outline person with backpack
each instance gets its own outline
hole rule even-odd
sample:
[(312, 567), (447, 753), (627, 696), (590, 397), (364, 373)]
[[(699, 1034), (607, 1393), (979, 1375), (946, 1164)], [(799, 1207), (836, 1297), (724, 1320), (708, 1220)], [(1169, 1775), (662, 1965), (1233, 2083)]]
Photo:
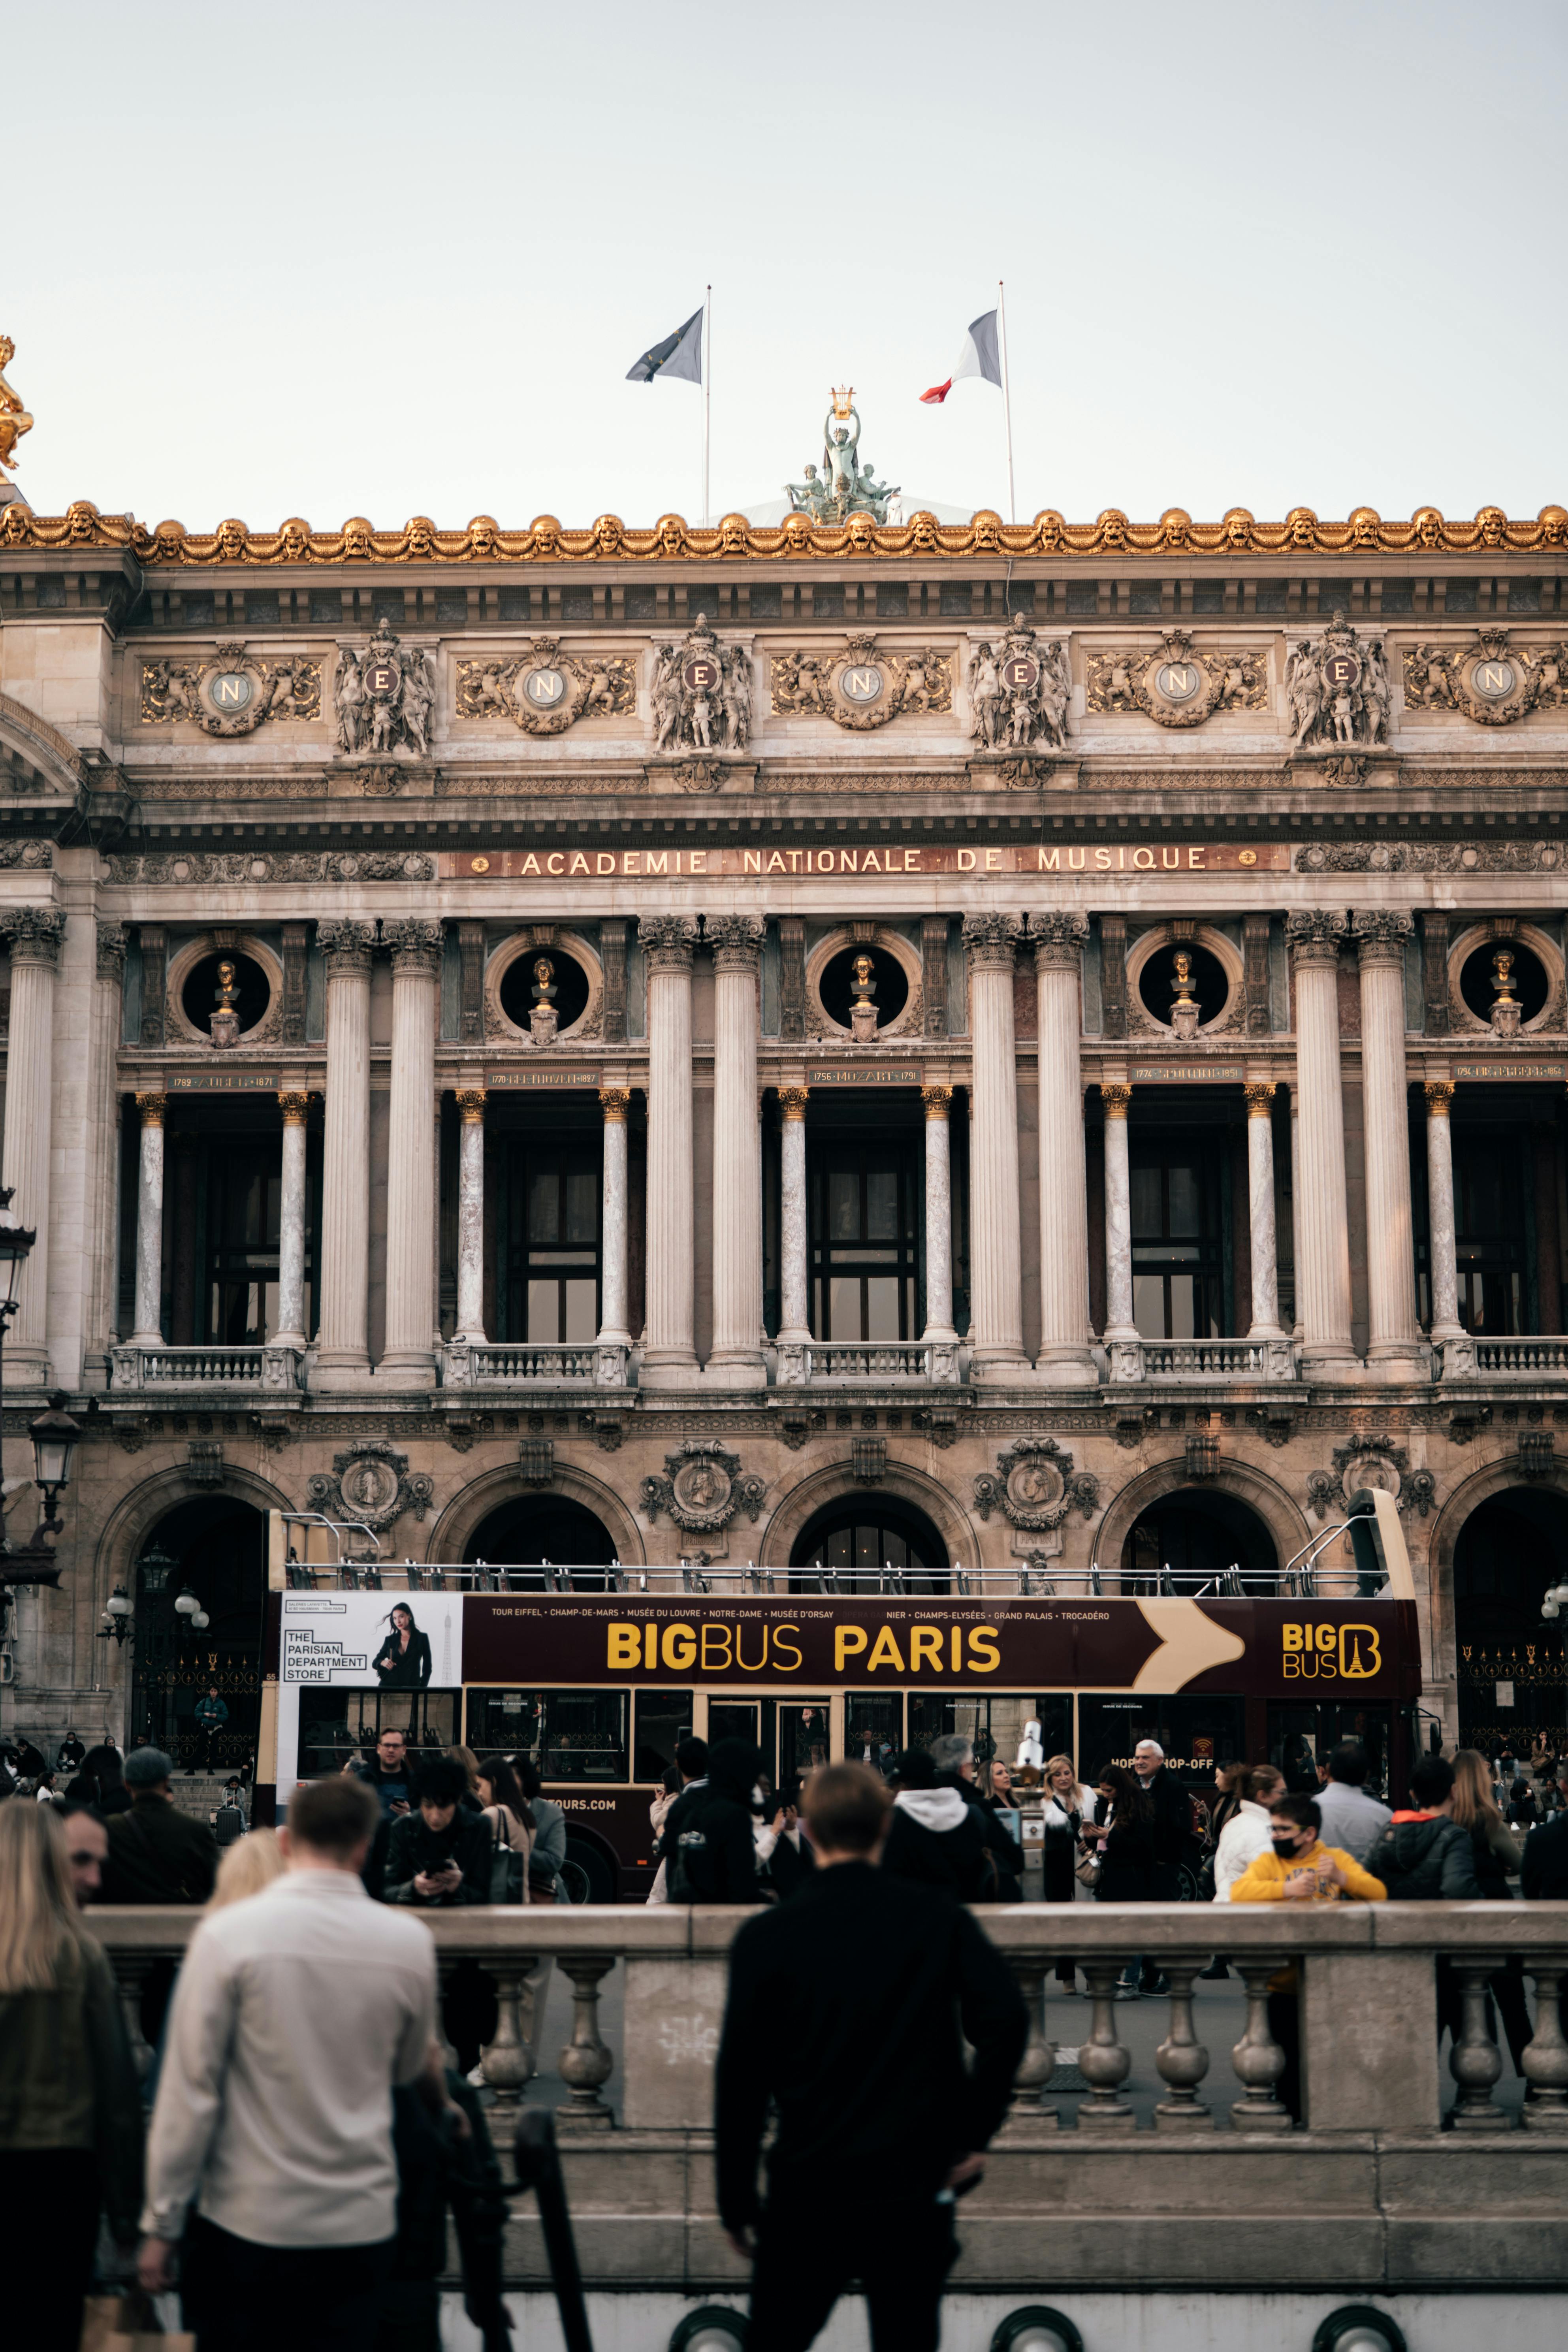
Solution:
[(752, 1795), (764, 1764), (762, 1752), (754, 1744), (740, 1739), (723, 1739), (710, 1747), (706, 1781), (685, 1790), (668, 1817), (662, 1845), (667, 1864), (668, 1899), (674, 1904), (760, 1903), (763, 1899), (752, 1829)]
[(1370, 1851), (1365, 1867), (1383, 1882), (1390, 1900), (1479, 1901), (1484, 1894), (1477, 1875), (1469, 1831), (1452, 1817), (1455, 1769), (1442, 1756), (1429, 1755), (1421, 1759), (1411, 1775), (1412, 1807), (1394, 1811), (1389, 1827)]
[(932, 1755), (924, 1748), (910, 1748), (898, 1758), (895, 1771), (896, 1794), (882, 1855), (882, 1868), (894, 1875), (944, 1889), (966, 1904), (994, 1899), (995, 1868), (978, 1814), (953, 1785), (942, 1785)]

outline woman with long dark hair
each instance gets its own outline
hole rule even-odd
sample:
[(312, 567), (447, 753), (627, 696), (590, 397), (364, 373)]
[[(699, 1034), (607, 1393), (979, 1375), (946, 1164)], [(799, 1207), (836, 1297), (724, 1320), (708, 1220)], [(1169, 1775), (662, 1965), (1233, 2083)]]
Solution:
[(1122, 1766), (1110, 1765), (1103, 1769), (1097, 1784), (1100, 1805), (1096, 1832), (1100, 1853), (1100, 1869), (1095, 1890), (1097, 1900), (1107, 1902), (1148, 1902), (1156, 1900), (1154, 1818), (1151, 1801), (1135, 1774)]
[(408, 1602), (401, 1601), (395, 1604), (388, 1616), (389, 1633), (372, 1666), (383, 1689), (423, 1689), (428, 1687), (433, 1671), (429, 1637), (417, 1630)]

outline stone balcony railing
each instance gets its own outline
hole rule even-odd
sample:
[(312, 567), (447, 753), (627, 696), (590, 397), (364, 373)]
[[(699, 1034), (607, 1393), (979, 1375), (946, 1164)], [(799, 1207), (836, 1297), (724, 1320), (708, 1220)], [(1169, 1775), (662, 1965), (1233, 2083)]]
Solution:
[[(1225, 2284), (1317, 2285), (1368, 2294), (1505, 2284), (1525, 2290), (1561, 2285), (1562, 2169), (1568, 2156), (1568, 2057), (1557, 2002), (1568, 1971), (1568, 1903), (1312, 1906), (1031, 1905), (987, 1908), (976, 1915), (1014, 1969), (1032, 2028), (981, 2195), (964, 2209), (956, 2287), (1213, 2285), (1219, 2242)], [(556, 2066), (568, 2094), (557, 2115), (579, 2252), (590, 2286), (734, 2291), (745, 2273), (720, 2231), (711, 2187), (711, 2109), (730, 1941), (747, 1910), (617, 1907), (438, 1913), (429, 1918), (442, 1975), (476, 1959), (496, 1981), (500, 2021), (482, 2060), (498, 2144), (508, 2147), (530, 2068), (518, 2021), (523, 1979), (537, 1958), (551, 1956), (573, 1987), (573, 2029)], [(90, 1924), (113, 1958), (140, 2055), (139, 1994), (153, 1966), (184, 1948), (195, 1913), (132, 1908), (95, 1910)], [(1118, 2007), (1114, 1983), (1132, 1953), (1163, 1969), (1172, 1986), (1154, 2063), (1163, 2093), (1143, 2122), (1125, 2090), (1132, 2063), (1122, 2028), (1154, 2004)], [(1517, 1953), (1534, 1991), (1535, 2036), (1523, 2055), (1532, 2099), (1514, 2112), (1493, 2097), (1504, 2066), (1489, 2012), (1486, 1979)], [(1274, 2093), (1285, 2059), (1268, 2027), (1268, 1980), (1289, 1960), (1299, 1962), (1305, 2126), (1294, 2127)], [(1200, 2040), (1194, 1979), (1215, 1951), (1229, 1959), (1245, 1986), (1244, 2023), (1233, 2050), (1211, 2052)], [(548, 2277), (537, 2221), (522, 2210), (508, 2235), (507, 2276), (521, 2289)], [(1436, 2021), (1438, 1959), (1455, 1969), (1464, 2007), (1458, 2044), (1442, 2065)], [(1077, 2052), (1076, 2122), (1050, 2094), (1057, 2045), (1069, 2035)], [(1053, 1969), (1070, 1952), (1089, 1981), (1090, 2000), (1055, 1998)], [(601, 2031), (601, 1993), (619, 1972), (619, 2033)], [(876, 1966), (875, 1955), (844, 1954), (844, 1966)]]
[(1269, 1382), (1293, 1381), (1297, 1376), (1295, 1351), (1288, 1338), (1276, 1340), (1226, 1339), (1197, 1341), (1112, 1341), (1109, 1349), (1111, 1383), (1150, 1381), (1192, 1383), (1213, 1381)]
[(113, 1391), (235, 1390), (284, 1393), (300, 1387), (300, 1354), (293, 1349), (269, 1346), (139, 1347), (127, 1344), (112, 1349), (110, 1387)]
[(1447, 1344), (1444, 1349), (1444, 1377), (1451, 1379), (1468, 1377), (1488, 1380), (1525, 1381), (1561, 1378), (1568, 1371), (1568, 1336), (1521, 1336), (1510, 1339), (1468, 1338)]
[(778, 1385), (878, 1386), (894, 1383), (950, 1385), (958, 1382), (960, 1351), (957, 1343), (889, 1342), (822, 1342), (812, 1340), (803, 1345), (781, 1344), (778, 1349)]
[(443, 1382), (446, 1387), (478, 1388), (583, 1387), (618, 1388), (627, 1385), (629, 1349), (620, 1345), (540, 1343), (474, 1343), (449, 1341), (443, 1350)]

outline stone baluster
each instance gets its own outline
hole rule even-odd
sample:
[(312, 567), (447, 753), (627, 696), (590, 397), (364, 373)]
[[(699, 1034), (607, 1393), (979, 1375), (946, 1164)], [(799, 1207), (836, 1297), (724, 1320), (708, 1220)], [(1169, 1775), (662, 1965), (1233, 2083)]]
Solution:
[(778, 1088), (781, 1120), (781, 1322), (776, 1342), (779, 1384), (798, 1385), (805, 1381), (806, 1349), (810, 1339), (805, 1115), (809, 1088), (802, 1086)]
[(1451, 1080), (1427, 1080), (1424, 1087), (1426, 1108), (1426, 1142), (1431, 1326), (1432, 1343), (1442, 1348), (1442, 1376), (1447, 1379), (1469, 1377), (1474, 1370), (1474, 1345), (1458, 1320), (1457, 1266), (1457, 1234), (1450, 1116), (1455, 1088)]
[(405, 918), (384, 924), (384, 941), (391, 952), (394, 978), (388, 1124), (385, 1343), (377, 1370), (378, 1379), (395, 1379), (401, 1385), (433, 1386), (435, 1378), (432, 1319), (436, 1175), (435, 1134), (432, 1118), (437, 987), (442, 951), (442, 927), (438, 921)]
[(146, 1983), (156, 1963), (156, 1955), (116, 1949), (113, 1955), (113, 1965), (132, 2058), (139, 2082), (145, 2084), (154, 2054), (142, 2032), (142, 2010)]
[(1273, 1130), (1274, 1082), (1252, 1079), (1244, 1084), (1247, 1118), (1249, 1229), (1252, 1310), (1248, 1339), (1259, 1343), (1280, 1342), (1284, 1336), (1279, 1324)]
[(509, 2165), (523, 2089), (531, 2071), (530, 2053), (521, 2029), (520, 2006), (529, 1975), (536, 1964), (535, 1956), (510, 1951), (485, 1958), (485, 1966), (496, 1987), (498, 2008), (497, 2032), (480, 2053), (483, 2080), (495, 2095), (488, 2121), (494, 2147), (504, 2167)]
[(1031, 919), (1037, 985), (1038, 1146), (1041, 1237), (1041, 1334), (1038, 1370), (1046, 1385), (1093, 1388), (1098, 1377), (1089, 1346), (1088, 1218), (1080, 1053), (1082, 950), (1088, 936), (1088, 919), (1076, 913), (1050, 912)]
[(131, 1344), (139, 1348), (159, 1348), (163, 1343), (162, 1317), (162, 1254), (163, 1211), (165, 1095), (138, 1092), (136, 1101), (140, 1121), (140, 1145), (135, 1284), (134, 1328)]
[(318, 923), (317, 935), (327, 966), (326, 1074), (317, 1373), (328, 1386), (345, 1375), (351, 1380), (368, 1373), (370, 1091), (370, 986), (375, 924), (334, 919)]
[(1017, 2130), (1056, 2130), (1060, 2126), (1058, 2108), (1043, 2105), (1042, 2093), (1056, 2067), (1056, 2044), (1046, 2037), (1045, 2026), (1045, 1985), (1055, 1957), (1050, 1954), (1009, 1953), (1008, 1957), (1028, 2014), (1028, 2035), (1015, 2077), (1005, 2130), (1010, 2135)]
[(761, 1150), (757, 1095), (757, 1057), (759, 1025), (758, 971), (766, 926), (761, 918), (735, 914), (707, 918), (706, 935), (714, 957), (715, 995), (713, 1192), (713, 1343), (709, 1363), (730, 1386), (762, 1387), (767, 1381), (763, 1340)]
[(54, 1065), (54, 995), (67, 916), (55, 907), (13, 906), (0, 911), (0, 936), (10, 939), (11, 985), (2, 1181), (12, 1190), (11, 1214), (37, 1235), (30, 1254), (20, 1269), (17, 1314), (5, 1333), (4, 1376), (7, 1385), (38, 1387), (50, 1382), (47, 1325), (52, 1109), (56, 1076)]
[(1118, 2035), (1115, 1994), (1121, 1968), (1115, 1959), (1094, 1959), (1082, 1962), (1092, 2005), (1090, 2034), (1079, 2046), (1078, 2067), (1091, 2088), (1079, 2107), (1079, 2130), (1131, 2130), (1135, 2120), (1131, 2106), (1121, 2095), (1121, 2087), (1131, 2069), (1131, 2056)]
[(1024, 1370), (1020, 1267), (1021, 1208), (1018, 1168), (1014, 974), (1016, 950), (1023, 927), (1017, 917), (988, 912), (965, 916), (963, 931), (970, 969), (972, 1055), (971, 1201), (972, 1257), (971, 1369), (975, 1380), (1016, 1380)]
[(1510, 2128), (1510, 2117), (1493, 2102), (1492, 2092), (1504, 2065), (1493, 2034), (1489, 2015), (1489, 1977), (1495, 1963), (1488, 1958), (1472, 1959), (1455, 1957), (1448, 1961), (1459, 1984), (1462, 2024), (1450, 2050), (1449, 2067), (1459, 2091), (1450, 2119), (1455, 2130), (1487, 2131)]
[(306, 1185), (309, 1092), (279, 1092), (282, 1121), (280, 1168), (279, 1323), (271, 1345), (303, 1351), (309, 1343), (305, 1326)]
[(1104, 1338), (1111, 1381), (1139, 1381), (1143, 1373), (1142, 1349), (1134, 1318), (1128, 1121), (1132, 1088), (1129, 1084), (1102, 1081), (1100, 1088), (1103, 1108), (1106, 1261), (1106, 1320)]
[(560, 2071), (571, 2092), (571, 2101), (555, 2115), (558, 2129), (604, 2129), (614, 2125), (613, 2112), (599, 2094), (613, 2071), (614, 2059), (600, 2034), (598, 2021), (599, 1984), (616, 1962), (614, 1954), (583, 1955), (560, 1955), (560, 1966), (573, 1984), (574, 2019), (571, 2041), (560, 2054)]
[(601, 1314), (596, 1376), (600, 1385), (619, 1385), (626, 1378), (626, 1352), (633, 1345), (628, 1321), (629, 1158), (628, 1137), (629, 1088), (601, 1087), (598, 1094), (602, 1108), (602, 1190), (603, 1199)]
[(935, 1084), (921, 1088), (925, 1115), (925, 1265), (926, 1322), (921, 1342), (932, 1350), (933, 1378), (955, 1378), (957, 1336), (952, 1322), (950, 1116), (952, 1089), (949, 1086)]
[(1535, 2032), (1521, 2058), (1522, 2070), (1535, 2096), (1523, 2106), (1523, 2124), (1528, 2130), (1568, 2135), (1568, 2042), (1563, 2036), (1560, 2006), (1560, 1989), (1568, 1971), (1568, 1956), (1557, 1953), (1530, 1958), (1525, 1964), (1533, 1979), (1536, 1997)]
[(647, 971), (648, 1048), (647, 1215), (647, 1307), (643, 1376), (647, 1385), (682, 1386), (695, 1373), (694, 1214), (691, 980), (697, 923), (690, 916), (662, 915), (638, 918)]
[(1344, 1376), (1355, 1363), (1352, 1343), (1349, 1230), (1338, 1008), (1338, 958), (1346, 919), (1337, 911), (1317, 909), (1290, 914), (1286, 926), (1294, 958), (1300, 1128), (1295, 1248), (1298, 1317), (1303, 1328), (1303, 1370)]
[(1168, 2095), (1158, 2103), (1153, 2113), (1157, 2130), (1185, 2131), (1213, 2127), (1214, 2115), (1196, 2091), (1210, 2068), (1209, 2051), (1197, 2040), (1193, 2013), (1193, 1986), (1200, 1963), (1194, 1958), (1163, 1960), (1163, 1965), (1171, 1985), (1169, 2031), (1155, 2053), (1157, 2069), (1168, 2088)]
[(1417, 1337), (1405, 1055), (1405, 955), (1414, 919), (1405, 911), (1381, 909), (1357, 911), (1352, 921), (1360, 963), (1364, 1153), (1367, 1229), (1377, 1244), (1366, 1251), (1369, 1320), (1367, 1361), (1385, 1379), (1401, 1381), (1425, 1375), (1426, 1360)]
[(1257, 1962), (1238, 1957), (1234, 1960), (1244, 1980), (1247, 2008), (1245, 2032), (1231, 2053), (1236, 2073), (1244, 2086), (1245, 2096), (1230, 2107), (1235, 2128), (1248, 2132), (1289, 2132), (1293, 2119), (1277, 2096), (1277, 2085), (1286, 2068), (1286, 2053), (1272, 2035), (1268, 2018), (1268, 1984), (1279, 1964), (1274, 1958)]
[(486, 1338), (483, 1317), (486, 1090), (479, 1087), (456, 1089), (459, 1123), (457, 1299), (454, 1345), (467, 1347), (484, 1345)]

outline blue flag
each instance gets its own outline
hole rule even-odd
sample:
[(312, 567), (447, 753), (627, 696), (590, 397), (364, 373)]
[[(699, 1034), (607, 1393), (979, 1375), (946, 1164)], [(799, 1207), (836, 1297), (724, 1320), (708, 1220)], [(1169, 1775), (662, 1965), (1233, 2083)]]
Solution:
[(681, 328), (643, 354), (627, 373), (627, 380), (651, 383), (658, 376), (702, 383), (702, 336), (703, 310), (700, 309)]

